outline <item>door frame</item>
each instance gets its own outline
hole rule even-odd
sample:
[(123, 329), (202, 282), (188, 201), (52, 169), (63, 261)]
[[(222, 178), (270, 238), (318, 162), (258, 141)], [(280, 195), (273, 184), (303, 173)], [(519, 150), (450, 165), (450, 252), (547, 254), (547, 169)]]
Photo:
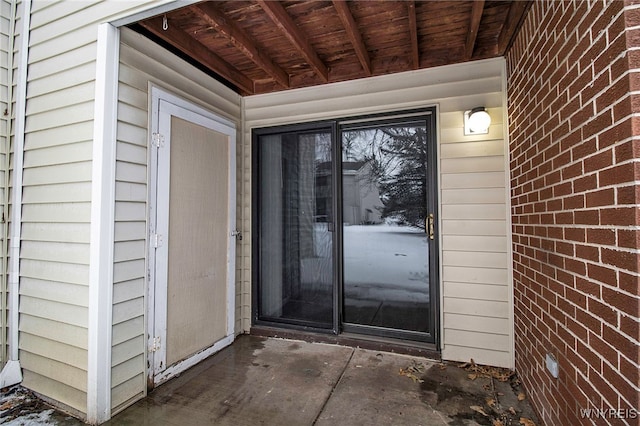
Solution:
[[(252, 325), (324, 333), (340, 334), (347, 333), (352, 337), (356, 333), (365, 338), (372, 336), (360, 327), (344, 327), (342, 315), (343, 286), (342, 231), (342, 172), (340, 130), (341, 126), (356, 123), (382, 123), (412, 119), (425, 119), (427, 127), (429, 158), (428, 177), (430, 184), (427, 201), (429, 210), (433, 215), (434, 238), (429, 246), (430, 297), (432, 309), (430, 320), (433, 324), (432, 333), (426, 341), (418, 335), (423, 333), (405, 332), (397, 333), (385, 331), (392, 329), (382, 329), (382, 333), (375, 334), (375, 338), (391, 338), (406, 342), (413, 342), (417, 345), (425, 345), (437, 351), (441, 350), (441, 319), (442, 311), (441, 288), (440, 237), (439, 170), (438, 105), (412, 109), (396, 110), (379, 113), (339, 117), (318, 121), (278, 125), (252, 129), (252, 307)], [(269, 320), (260, 317), (259, 306), (259, 251), (260, 233), (258, 216), (259, 200), (258, 192), (259, 179), (257, 171), (259, 170), (258, 137), (267, 134), (313, 130), (321, 128), (333, 128), (332, 161), (333, 185), (334, 227), (336, 231), (334, 235), (334, 323), (331, 329), (315, 327), (308, 325)]]
[[(158, 385), (180, 373), (232, 343), (235, 336), (235, 305), (236, 205), (236, 124), (196, 104), (155, 85), (150, 85), (151, 99), (150, 127), (149, 138), (149, 164), (147, 248), (148, 252), (147, 315), (146, 327), (148, 339), (147, 350), (147, 381), (149, 388)], [(166, 295), (168, 256), (168, 235), (160, 236), (157, 242), (158, 223), (168, 223), (170, 155), (159, 156), (160, 150), (170, 148), (170, 116), (175, 116), (223, 134), (229, 138), (228, 203), (227, 290), (227, 316), (226, 333), (224, 338), (188, 358), (168, 367), (164, 364), (166, 360), (166, 326), (167, 293)], [(166, 191), (157, 191), (164, 187)]]
[[(440, 350), (440, 317), (441, 311), (440, 288), (441, 284), (440, 275), (440, 258), (439, 254), (440, 246), (439, 216), (440, 208), (438, 197), (439, 184), (438, 179), (438, 150), (436, 106), (418, 109), (366, 115), (338, 119), (334, 159), (337, 168), (335, 193), (338, 203), (336, 216), (339, 220), (336, 224), (339, 247), (338, 265), (340, 271), (339, 290), (340, 332), (374, 336), (381, 338), (392, 338), (404, 341), (419, 342), (425, 342)], [(343, 130), (372, 127), (396, 124), (400, 126), (404, 124), (424, 120), (427, 134), (427, 173), (425, 177), (427, 181), (427, 212), (433, 215), (432, 221), (434, 234), (432, 239), (427, 238), (428, 246), (428, 277), (430, 307), (429, 318), (430, 334), (419, 332), (366, 325), (346, 323), (342, 315), (344, 311), (344, 257), (342, 171), (342, 143), (341, 139)]]

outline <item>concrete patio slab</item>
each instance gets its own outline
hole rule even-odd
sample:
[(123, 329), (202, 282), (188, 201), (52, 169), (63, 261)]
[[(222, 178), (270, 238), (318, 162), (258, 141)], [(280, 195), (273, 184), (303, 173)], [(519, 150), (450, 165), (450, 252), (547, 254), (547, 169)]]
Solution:
[[(117, 415), (104, 425), (126, 426), (131, 425), (279, 425), (452, 425), (457, 426), (480, 425), (519, 425), (521, 417), (535, 422), (535, 416), (515, 377), (509, 371), (471, 364), (461, 369), (458, 363), (441, 363), (421, 357), (321, 343), (243, 335), (230, 346), (155, 389), (145, 398)], [(59, 425), (69, 426), (80, 422), (48, 407), (28, 391), (22, 400), (20, 390), (12, 389), (8, 393), (0, 415), (0, 424)]]
[(158, 387), (147, 398), (124, 411), (106, 424), (117, 425), (161, 424), (170, 425), (200, 424), (205, 425), (313, 424), (342, 374), (353, 352), (352, 348), (246, 336), (241, 336), (234, 344), (176, 378)]
[(438, 412), (423, 402), (419, 379), (415, 373), (412, 377), (399, 374), (401, 370), (414, 366), (417, 374), (419, 370), (425, 371), (433, 367), (434, 363), (424, 359), (401, 355), (360, 349), (356, 349), (352, 358), (335, 390), (317, 420), (316, 425), (333, 425), (337, 424), (358, 425), (446, 425), (446, 419)]

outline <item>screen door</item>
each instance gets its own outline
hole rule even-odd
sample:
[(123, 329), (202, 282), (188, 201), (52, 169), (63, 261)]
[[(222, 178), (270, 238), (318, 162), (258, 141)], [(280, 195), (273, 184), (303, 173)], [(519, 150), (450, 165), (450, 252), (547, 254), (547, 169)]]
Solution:
[(154, 149), (157, 157), (155, 173), (150, 240), (153, 252), (154, 273), (152, 282), (154, 299), (152, 352), (154, 360), (154, 382), (160, 382), (196, 362), (198, 357), (232, 341), (234, 324), (234, 273), (235, 239), (232, 235), (234, 218), (235, 194), (233, 172), (235, 161), (235, 131), (228, 126), (174, 103), (160, 100), (158, 104), (158, 132), (154, 134)]

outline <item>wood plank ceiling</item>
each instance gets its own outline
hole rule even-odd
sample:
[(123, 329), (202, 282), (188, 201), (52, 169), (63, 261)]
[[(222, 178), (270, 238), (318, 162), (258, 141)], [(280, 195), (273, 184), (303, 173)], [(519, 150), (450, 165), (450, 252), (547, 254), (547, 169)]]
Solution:
[(510, 45), (529, 6), (530, 1), (342, 1), (281, 1), (251, 0), (247, 1), (209, 1), (192, 4), (183, 8), (139, 22), (132, 27), (189, 60), (226, 83), (242, 95), (258, 94), (470, 61), (502, 56)]

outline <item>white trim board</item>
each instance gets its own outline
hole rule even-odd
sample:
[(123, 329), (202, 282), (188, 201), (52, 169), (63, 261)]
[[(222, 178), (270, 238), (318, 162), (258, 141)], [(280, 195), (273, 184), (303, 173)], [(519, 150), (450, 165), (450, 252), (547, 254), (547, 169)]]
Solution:
[[(22, 26), (20, 33), (21, 44), (19, 49), (20, 57), (17, 68), (16, 104), (15, 109), (15, 126), (12, 186), (12, 203), (10, 233), (5, 237), (9, 239), (8, 290), (9, 294), (8, 307), (9, 312), (8, 323), (8, 330), (9, 360), (0, 374), (0, 381), (3, 387), (22, 382), (22, 375), (19, 360), (19, 304), (20, 260), (22, 210), (22, 194), (26, 112), (26, 93), (31, 14), (31, 0), (23, 0), (21, 18)], [(10, 52), (14, 47), (9, 45)]]
[(114, 222), (115, 214), (115, 176), (117, 99), (119, 56), (119, 30), (110, 24), (100, 24), (98, 31), (95, 92), (95, 103), (92, 170), (92, 188), (90, 245), (88, 335), (87, 404), (87, 421), (95, 425), (111, 418), (111, 367), (113, 272)]

